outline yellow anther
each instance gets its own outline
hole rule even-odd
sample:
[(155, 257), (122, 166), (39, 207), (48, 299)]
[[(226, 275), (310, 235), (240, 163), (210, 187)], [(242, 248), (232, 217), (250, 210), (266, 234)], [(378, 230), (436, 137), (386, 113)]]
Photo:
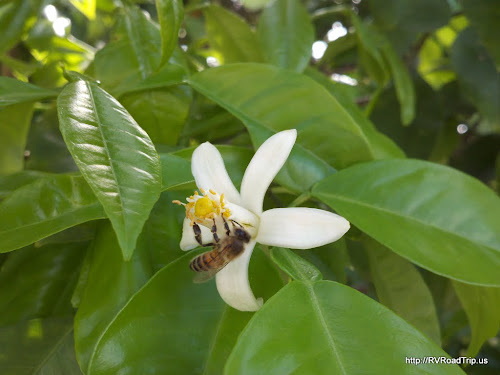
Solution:
[(213, 202), (210, 198), (206, 197), (202, 197), (197, 200), (195, 204), (194, 211), (195, 216), (201, 218), (205, 218), (209, 216), (210, 214), (214, 212), (215, 206)]
[(201, 193), (204, 195), (205, 195), (205, 191), (201, 188), (200, 189)]
[(194, 194), (196, 196), (198, 196), (199, 195), (198, 191), (195, 191)]
[(179, 205), (185, 205), (185, 204), (178, 200), (173, 200), (172, 203)]
[(209, 192), (214, 195), (216, 195), (216, 191), (215, 193), (212, 189), (209, 189)]

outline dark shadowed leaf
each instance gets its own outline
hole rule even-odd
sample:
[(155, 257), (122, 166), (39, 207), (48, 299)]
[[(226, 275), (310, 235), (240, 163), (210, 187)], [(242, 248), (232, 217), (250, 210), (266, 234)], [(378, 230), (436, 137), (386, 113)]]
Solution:
[(375, 241), (367, 238), (365, 242), (366, 253), (369, 254), (371, 275), (376, 289), (379, 301), (397, 314), (418, 329), (437, 344), (441, 345), (440, 331), (439, 322), (434, 303), (431, 293), (424, 280), (418, 271), (410, 262), (389, 250)]
[(86, 182), (81, 176), (59, 175), (53, 175), (36, 181), (18, 189), (3, 201), (0, 205), (0, 252), (5, 252), (17, 249), (25, 246), (75, 225), (89, 221), (104, 218), (105, 214), (100, 204)]
[(15, 252), (7, 258), (0, 271), (0, 326), (13, 324), (19, 321), (47, 317), (54, 315), (63, 315), (72, 314), (73, 310), (70, 301), (77, 278), (79, 269), (89, 243), (82, 243), (48, 245), (42, 249), (31, 246)]
[(0, 372), (4, 375), (78, 375), (82, 374), (76, 361), (73, 340), (73, 321), (72, 317), (37, 319), (19, 322), (18, 324), (0, 328), (0, 346), (2, 350), (2, 356), (0, 356)]
[(36, 15), (41, 2), (40, 0), (20, 0), (18, 1), (12, 1), (6, 4), (0, 4), (0, 54), (2, 54), (16, 44), (27, 27), (29, 18)]
[(17, 189), (23, 186), (31, 183), (41, 178), (49, 176), (47, 174), (42, 172), (25, 170), (27, 171), (23, 171), (9, 175), (0, 177), (0, 200), (3, 199)]
[(135, 247), (138, 235), (160, 193), (161, 187), (161, 168), (158, 155), (149, 137), (137, 124), (127, 111), (110, 95), (93, 83), (81, 81), (71, 83), (63, 90), (58, 99), (58, 109), (60, 128), (67, 146), (80, 170), (101, 203), (115, 230), (125, 259), (130, 259)]
[(315, 374), (319, 375), (344, 374), (464, 374), (457, 365), (441, 364), (422, 364), (418, 366), (406, 364), (405, 357), (421, 357), (430, 355), (447, 356), (439, 347), (402, 319), (383, 306), (351, 288), (331, 281), (320, 281), (309, 284), (298, 281), (294, 281), (279, 292), (257, 312), (241, 334), (225, 368), (225, 375), (254, 374)]
[(95, 349), (99, 342), (109, 323), (128, 300), (149, 278), (152, 274), (152, 270), (149, 255), (146, 249), (140, 241), (136, 250), (129, 261), (124, 261), (115, 235), (109, 223), (103, 223), (99, 228), (95, 239), (89, 250), (88, 268), (85, 277), (85, 289), (81, 297), (77, 314), (75, 318), (75, 341), (78, 361), (82, 369), (87, 372), (90, 360), (94, 354)]
[(353, 224), (390, 249), (422, 267), (454, 279), (481, 285), (500, 286), (500, 199), (487, 187), (477, 180), (449, 167), (417, 160), (383, 160), (357, 165), (328, 177), (315, 186), (313, 194), (349, 220)]
[(264, 9), (259, 19), (257, 31), (260, 43), (264, 55), (267, 61), (280, 67), (300, 72), (307, 66), (311, 57), (312, 46), (314, 39), (314, 30), (307, 10), (300, 0), (277, 0)]

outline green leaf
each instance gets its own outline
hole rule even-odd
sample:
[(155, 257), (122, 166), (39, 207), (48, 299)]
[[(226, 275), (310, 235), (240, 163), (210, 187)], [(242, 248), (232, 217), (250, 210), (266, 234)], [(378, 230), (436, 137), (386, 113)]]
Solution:
[(256, 11), (264, 7), (273, 0), (242, 0), (241, 3), (244, 7), (252, 11)]
[(239, 337), (236, 345), (227, 362), (224, 373), (228, 375), (275, 374), (369, 374), (464, 374), (458, 366), (446, 364), (422, 364), (418, 366), (407, 364), (405, 359), (410, 357), (437, 356), (448, 356), (442, 350), (418, 331), (389, 310), (362, 294), (349, 287), (329, 281), (321, 281), (310, 283), (295, 281), (284, 288), (258, 311)]
[(278, 266), (294, 280), (309, 281), (316, 281), (322, 279), (322, 274), (314, 265), (288, 249), (282, 248), (273, 248), (271, 251), (271, 258)]
[(187, 119), (192, 98), (192, 91), (190, 87), (184, 86), (178, 86), (176, 87), (137, 92), (124, 95), (120, 100), (120, 102), (148, 135), (155, 144), (176, 145), (180, 133)]
[(189, 160), (172, 154), (160, 154), (160, 158), (162, 166), (162, 191), (169, 190), (180, 190), (190, 186), (194, 186), (194, 179), (191, 173), (191, 164)]
[(371, 274), (376, 290), (379, 301), (422, 332), (429, 338), (440, 346), (441, 344), (439, 321), (433, 299), (430, 291), (421, 275), (410, 262), (394, 253), (378, 243), (370, 239), (365, 239), (364, 243), (370, 260), (370, 266)]
[(161, 46), (162, 52), (160, 66), (165, 64), (169, 59), (174, 49), (177, 45), (178, 35), (183, 20), (184, 14), (183, 4), (182, 0), (155, 0), (160, 26), (161, 39), (162, 43)]
[(0, 6), (0, 55), (7, 51), (17, 43), (25, 30), (30, 24), (28, 21), (31, 17), (35, 15), (40, 5), (40, 0), (22, 0), (18, 1), (14, 1)]
[(496, 288), (475, 286), (454, 281), (453, 286), (467, 315), (471, 329), (471, 338), (467, 352), (467, 356), (471, 357), (475, 357), (478, 353), (485, 341), (492, 337), (496, 336), (500, 328), (500, 289)]
[(38, 101), (43, 99), (55, 97), (57, 96), (57, 92), (52, 90), (45, 89), (19, 80), (7, 77), (0, 77), (0, 106), (16, 104), (26, 102)]
[(90, 20), (94, 20), (96, 15), (96, 0), (70, 0), (70, 3), (84, 15)]
[(95, 239), (89, 250), (91, 251), (86, 278), (86, 284), (75, 320), (75, 341), (78, 361), (84, 372), (88, 373), (89, 363), (102, 336), (111, 321), (132, 295), (148, 280), (152, 273), (149, 255), (144, 246), (140, 244), (129, 261), (123, 261), (116, 237), (110, 225), (103, 223), (99, 228)]
[(80, 170), (101, 203), (115, 230), (125, 259), (130, 259), (135, 247), (136, 241), (149, 214), (160, 193), (161, 187), (161, 168), (158, 156), (151, 140), (128, 113), (113, 97), (91, 82), (79, 81), (67, 85), (58, 97), (58, 112), (61, 132), (70, 152)]
[[(200, 251), (196, 251), (185, 255), (171, 263), (154, 275), (144, 287), (135, 294), (118, 314), (104, 333), (97, 348), (89, 369), (88, 375), (106, 374), (117, 374), (125, 369), (135, 374), (151, 373), (168, 375), (173, 374), (220, 374), (239, 333), (253, 314), (237, 311), (225, 305), (217, 293), (214, 281), (201, 284), (192, 283), (193, 273), (189, 268), (189, 262)], [(279, 280), (270, 267), (265, 255), (256, 249), (250, 262), (250, 279), (256, 295), (267, 297), (280, 285)], [(253, 285), (253, 278), (257, 278), (258, 286)], [(120, 352), (114, 350), (116, 344), (120, 346)], [(262, 294), (262, 288), (266, 290), (266, 294)]]
[(21, 171), (24, 167), (24, 154), (27, 136), (30, 126), (33, 110), (33, 103), (22, 103), (0, 108), (0, 132), (2, 135), (0, 139), (0, 176), (9, 174)]
[(259, 62), (263, 61), (263, 57), (257, 37), (248, 24), (239, 16), (217, 5), (211, 5), (204, 9), (207, 36), (211, 47), (222, 55), (224, 64), (239, 62)]
[(480, 285), (500, 286), (500, 199), (488, 188), (477, 180), (449, 167), (417, 160), (383, 160), (357, 165), (326, 178), (313, 189), (313, 195), (336, 210), (363, 231), (395, 252), (422, 267), (439, 274), (469, 283)]
[(191, 77), (188, 82), (195, 89), (229, 111), (251, 128), (254, 124), (274, 132), (295, 127), (298, 131), (298, 137), (296, 145), (300, 145), (317, 157), (339, 169), (355, 163), (372, 159), (381, 155), (399, 157), (401, 153), (395, 153), (393, 148), (383, 148), (378, 141), (380, 134), (373, 128), (364, 128), (354, 120), (340, 103), (321, 86), (309, 78), (299, 74), (268, 65), (254, 64), (233, 64), (203, 71)]
[(4, 375), (82, 375), (75, 357), (72, 331), (72, 317), (58, 317), (60, 318), (38, 319), (20, 322), (15, 325), (0, 328), (0, 347), (2, 347), (2, 356), (0, 356), (0, 372)]
[(17, 189), (23, 186), (31, 183), (43, 177), (47, 177), (47, 174), (42, 172), (25, 170), (17, 173), (5, 176), (0, 176), (0, 200), (5, 198)]
[(463, 11), (474, 28), (477, 32), (482, 42), (488, 49), (491, 54), (494, 58), (497, 64), (500, 64), (500, 47), (496, 36), (500, 34), (500, 25), (497, 20), (500, 16), (500, 8), (498, 2), (494, 0), (462, 0), (461, 3)]
[(72, 314), (73, 310), (70, 301), (73, 290), (77, 280), (78, 272), (87, 248), (87, 243), (49, 245), (40, 250), (33, 246), (22, 249), (11, 254), (3, 264), (0, 273), (0, 326), (9, 325), (24, 320), (46, 317), (53, 315), (61, 315)]
[(267, 61), (282, 68), (293, 70), (299, 72), (303, 71), (308, 64), (311, 57), (312, 45), (314, 41), (314, 29), (306, 8), (299, 0), (277, 0), (268, 7), (265, 8), (260, 16), (257, 31), (261, 47)]
[(0, 204), (0, 252), (6, 252), (20, 248), (68, 228), (81, 223), (106, 217), (104, 211), (86, 182), (81, 176), (62, 175), (55, 175), (41, 179), (17, 189)]
[(493, 61), (486, 50), (480, 43), (479, 39), (472, 28), (467, 28), (460, 33), (453, 44), (451, 51), (451, 62), (454, 69), (457, 74), (458, 81), (464, 94), (478, 109), (481, 115), (485, 118), (488, 123), (487, 129), (492, 129), (500, 130), (500, 76)]

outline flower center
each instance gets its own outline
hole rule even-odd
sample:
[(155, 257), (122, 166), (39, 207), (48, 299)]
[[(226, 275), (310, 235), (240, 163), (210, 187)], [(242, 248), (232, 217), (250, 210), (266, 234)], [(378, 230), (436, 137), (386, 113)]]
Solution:
[(226, 206), (227, 203), (224, 198), (224, 194), (219, 194), (210, 189), (208, 192), (201, 190), (202, 196), (196, 191), (190, 197), (186, 198), (187, 204), (174, 199), (173, 203), (184, 206), (186, 210), (186, 217), (191, 220), (191, 226), (195, 223), (201, 224), (210, 227), (215, 219), (222, 217), (225, 219), (231, 217), (231, 211)]

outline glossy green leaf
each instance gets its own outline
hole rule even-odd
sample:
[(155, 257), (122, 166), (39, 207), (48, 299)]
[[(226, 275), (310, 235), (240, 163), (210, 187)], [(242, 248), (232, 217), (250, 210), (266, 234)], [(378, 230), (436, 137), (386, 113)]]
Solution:
[(5, 198), (17, 189), (23, 186), (31, 183), (43, 177), (47, 177), (47, 174), (42, 172), (25, 170), (17, 173), (5, 176), (0, 176), (0, 200)]
[(155, 144), (175, 145), (188, 116), (192, 95), (191, 89), (186, 86), (176, 86), (178, 87), (137, 92), (124, 95), (120, 100), (120, 102), (148, 135)]
[(17, 1), (13, 1), (7, 4), (0, 4), (0, 55), (7, 51), (19, 41), (28, 24), (28, 20), (35, 15), (40, 5), (40, 0), (21, 0)]
[(160, 154), (160, 158), (162, 166), (162, 190), (177, 190), (186, 188), (186, 186), (194, 186), (194, 179), (191, 173), (191, 165), (190, 161), (178, 156), (171, 154)]
[(57, 244), (66, 244), (78, 242), (86, 242), (94, 239), (96, 227), (100, 221), (90, 221), (74, 226), (52, 235), (44, 238), (34, 243), (35, 248), (40, 248), (48, 245)]
[(451, 63), (457, 75), (458, 80), (464, 95), (477, 107), (480, 113), (486, 120), (489, 124), (486, 128), (500, 130), (500, 76), (493, 61), (486, 50), (480, 43), (479, 39), (472, 28), (467, 28), (458, 35), (451, 49)]
[(0, 108), (0, 132), (2, 135), (0, 138), (0, 176), (18, 172), (22, 170), (24, 166), (24, 154), (27, 136), (30, 126), (33, 110), (33, 103), (22, 103)]
[(354, 163), (384, 156), (398, 157), (402, 154), (395, 151), (395, 147), (382, 147), (378, 139), (382, 136), (372, 127), (364, 128), (321, 86), (309, 78), (299, 74), (267, 65), (253, 64), (233, 64), (203, 71), (191, 77), (189, 84), (198, 91), (226, 109), (240, 119), (250, 128), (255, 124), (268, 130), (277, 131), (293, 128), (298, 130), (297, 143), (316, 156), (337, 168), (342, 168)]
[(160, 64), (161, 65), (165, 64), (169, 58), (177, 44), (179, 30), (182, 24), (184, 13), (183, 3), (182, 0), (155, 0), (160, 26), (160, 30), (162, 43), (161, 46), (162, 52)]
[(111, 96), (93, 83), (81, 81), (68, 84), (58, 98), (58, 111), (61, 131), (68, 148), (81, 172), (98, 198), (111, 221), (116, 232), (125, 259), (130, 259), (135, 247), (136, 241), (149, 214), (160, 193), (161, 187), (161, 168), (158, 155), (149, 137), (137, 124), (127, 111)]
[(259, 62), (263, 61), (263, 57), (257, 37), (248, 24), (239, 16), (217, 5), (211, 5), (204, 9), (206, 23), (206, 31), (211, 47), (222, 55), (224, 63), (247, 62)]
[(96, 0), (70, 0), (70, 3), (90, 20), (94, 20), (96, 15)]
[(485, 341), (492, 337), (496, 336), (500, 328), (500, 288), (481, 287), (454, 281), (453, 286), (458, 297), (467, 315), (471, 329), (471, 338), (467, 352), (467, 356), (475, 357), (481, 348)]
[(410, 262), (389, 250), (375, 241), (367, 238), (364, 242), (367, 254), (369, 254), (371, 275), (376, 289), (379, 301), (422, 332), (440, 346), (441, 344), (439, 321), (433, 299), (430, 291), (421, 275)]
[(344, 238), (341, 239), (333, 243), (306, 251), (299, 250), (299, 251), (294, 252), (311, 263), (320, 271), (323, 276), (323, 279), (327, 280), (336, 281), (345, 284), (347, 283), (346, 267), (350, 267), (350, 260), (347, 251), (346, 243)]
[(271, 258), (278, 266), (294, 280), (309, 281), (316, 281), (322, 279), (322, 274), (315, 266), (289, 249), (281, 248), (273, 248), (271, 251)]
[(498, 17), (500, 17), (500, 7), (497, 1), (493, 0), (462, 0), (461, 3), (463, 11), (479, 36), (479, 37), (490, 53), (494, 58), (497, 64), (500, 64), (500, 47), (496, 36), (500, 34), (500, 25), (498, 22)]
[[(112, 322), (102, 337), (93, 358), (88, 375), (107, 374), (115, 374), (126, 369), (132, 373), (183, 374), (220, 374), (229, 353), (239, 333), (252, 314), (235, 310), (225, 305), (217, 293), (214, 281), (201, 284), (192, 283), (193, 273), (188, 267), (190, 260), (200, 251), (196, 251), (185, 255), (168, 265), (153, 276), (147, 284), (133, 296)], [(270, 267), (265, 255), (256, 249), (250, 262), (250, 278), (256, 294), (268, 298), (280, 284)], [(257, 278), (257, 287), (252, 281), (253, 277)], [(116, 345), (120, 346), (120, 352), (115, 351)]]
[(314, 39), (314, 30), (307, 10), (300, 0), (277, 0), (264, 9), (260, 17), (257, 32), (264, 56), (268, 62), (283, 68), (301, 72), (308, 64), (311, 57), (312, 46)]
[(76, 361), (73, 342), (72, 317), (38, 319), (20, 322), (13, 326), (0, 327), (0, 346), (2, 350), (2, 356), (0, 356), (0, 372), (4, 375), (76, 375), (82, 374)]
[(312, 194), (337, 211), (353, 224), (390, 249), (420, 266), (436, 273), (472, 284), (500, 286), (500, 199), (487, 187), (475, 179), (449, 167), (417, 160), (385, 160), (356, 165), (327, 178), (315, 186)]
[(13, 324), (19, 321), (58, 315), (72, 314), (73, 310), (70, 301), (77, 279), (78, 271), (86, 251), (88, 243), (76, 243), (72, 244), (66, 244), (48, 245), (42, 249), (38, 249), (32, 246), (16, 251), (7, 258), (0, 271), (0, 326)]
[(0, 77), (0, 106), (9, 105), (25, 102), (29, 102), (36, 101), (57, 96), (57, 92), (39, 87), (19, 80), (7, 77)]
[(250, 374), (326, 374), (463, 374), (458, 365), (440, 364), (422, 364), (418, 366), (406, 364), (405, 359), (409, 357), (438, 356), (448, 356), (441, 349), (410, 325), (386, 308), (351, 288), (334, 282), (320, 281), (311, 284), (295, 281), (284, 288), (258, 311), (242, 333), (227, 363), (224, 373), (228, 375)]
[(6, 252), (20, 248), (68, 228), (81, 223), (106, 217), (104, 211), (86, 182), (81, 176), (60, 175), (54, 175), (36, 181), (20, 188), (7, 197), (0, 205), (0, 252)]
[(89, 250), (91, 251), (84, 290), (75, 319), (75, 342), (78, 361), (82, 369), (88, 374), (89, 363), (101, 338), (102, 334), (106, 331), (108, 325), (121, 308), (125, 305), (128, 300), (149, 278), (153, 274), (148, 253), (140, 241), (137, 249), (129, 261), (124, 261), (114, 232), (109, 224), (103, 222), (100, 226), (95, 239)]

